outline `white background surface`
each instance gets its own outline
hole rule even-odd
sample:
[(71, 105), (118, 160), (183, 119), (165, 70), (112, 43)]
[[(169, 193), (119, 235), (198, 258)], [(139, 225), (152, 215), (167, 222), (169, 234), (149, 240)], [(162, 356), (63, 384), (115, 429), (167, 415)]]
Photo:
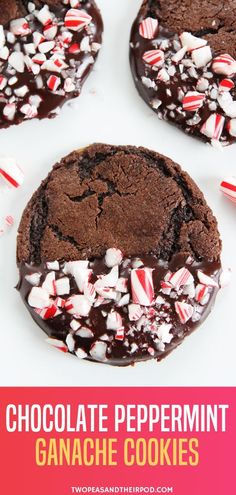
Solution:
[[(219, 184), (222, 178), (235, 173), (236, 162), (235, 157), (236, 145), (229, 147), (222, 153), (204, 144), (186, 136), (166, 123), (159, 121), (156, 115), (149, 109), (136, 92), (130, 72), (128, 58), (128, 43), (131, 26), (142, 0), (114, 2), (110, 0), (97, 0), (103, 16), (105, 27), (103, 47), (94, 70), (85, 84), (82, 94), (73, 109), (67, 106), (55, 120), (25, 122), (20, 126), (0, 131), (0, 154), (15, 156), (25, 173), (25, 183), (19, 190), (0, 194), (0, 215), (13, 214), (16, 220), (14, 228), (0, 239), (0, 305), (1, 309), (0, 374), (0, 386), (20, 385), (117, 386), (157, 386), (236, 385), (236, 328), (235, 321), (236, 253), (236, 207), (223, 197), (219, 191)], [(15, 245), (17, 228), (23, 209), (34, 191), (56, 161), (74, 149), (93, 142), (143, 145), (167, 155), (182, 165), (191, 175), (203, 191), (218, 220), (223, 243), (223, 263), (233, 269), (233, 279), (231, 285), (219, 294), (215, 309), (203, 326), (179, 348), (160, 364), (150, 362), (123, 369), (81, 361), (70, 355), (65, 355), (46, 345), (44, 333), (36, 326), (24, 307), (15, 288), (18, 276), (15, 261)]]

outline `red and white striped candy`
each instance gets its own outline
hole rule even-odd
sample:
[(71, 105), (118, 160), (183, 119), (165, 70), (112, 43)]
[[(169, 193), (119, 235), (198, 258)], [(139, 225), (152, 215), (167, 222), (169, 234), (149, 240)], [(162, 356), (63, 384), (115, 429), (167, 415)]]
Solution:
[(48, 78), (47, 83), (47, 85), (51, 91), (55, 92), (57, 90), (61, 83), (61, 78), (54, 75), (52, 75)]
[(48, 344), (61, 351), (65, 353), (69, 352), (68, 351), (68, 349), (65, 343), (64, 342), (57, 339), (51, 338), (47, 338), (46, 341)]
[(105, 299), (117, 301), (117, 291), (114, 290), (114, 289), (107, 287), (96, 287), (96, 292), (100, 295), (102, 299)]
[(117, 330), (122, 327), (122, 319), (121, 315), (117, 312), (116, 311), (112, 311), (108, 314), (106, 324), (108, 330)]
[(92, 18), (90, 15), (83, 11), (76, 9), (69, 9), (66, 14), (64, 23), (67, 28), (73, 31), (78, 31), (82, 29), (86, 26), (91, 22)]
[(188, 92), (187, 93), (183, 99), (182, 103), (184, 111), (191, 111), (189, 112), (195, 111), (202, 107), (205, 99), (205, 94), (196, 92), (190, 92), (192, 91)]
[(224, 79), (220, 82), (219, 86), (219, 90), (222, 91), (231, 91), (234, 87), (235, 86), (234, 82), (230, 79)]
[(153, 270), (149, 268), (144, 268), (142, 269), (135, 269), (131, 271), (131, 278), (132, 298), (134, 303), (139, 304), (145, 306), (149, 306), (152, 304), (154, 297), (154, 290), (152, 272)]
[(37, 19), (45, 26), (52, 23), (52, 15), (47, 5), (45, 5), (37, 14)]
[(49, 295), (47, 291), (41, 287), (33, 287), (28, 297), (28, 304), (32, 307), (39, 309), (44, 309), (44, 308), (49, 306), (50, 304), (50, 300)]
[(225, 120), (225, 119), (222, 115), (214, 113), (207, 120), (203, 125), (201, 128), (201, 133), (210, 138), (213, 139), (219, 140), (222, 134), (224, 126)]
[(119, 301), (117, 304), (118, 307), (120, 307), (128, 305), (130, 301), (130, 294), (125, 294)]
[(72, 54), (76, 54), (80, 52), (80, 45), (78, 43), (74, 43), (69, 47), (68, 52)]
[(33, 41), (36, 48), (38, 48), (39, 44), (45, 41), (45, 37), (40, 33), (36, 31), (33, 34)]
[(212, 69), (216, 74), (220, 74), (228, 76), (233, 76), (236, 72), (236, 62), (231, 56), (227, 54), (223, 54), (213, 59), (212, 68)]
[(227, 125), (227, 127), (228, 131), (231, 136), (236, 137), (236, 119), (230, 119), (230, 120)]
[(88, 282), (88, 283), (84, 285), (84, 294), (90, 302), (94, 302), (96, 298), (96, 291), (94, 285)]
[(150, 17), (148, 17), (142, 21), (139, 26), (139, 33), (143, 38), (148, 39), (153, 39), (155, 36), (157, 32), (158, 24), (158, 20)]
[(121, 328), (116, 331), (115, 340), (119, 341), (123, 341), (125, 337), (125, 334), (124, 327)]
[(209, 294), (209, 290), (207, 286), (203, 284), (198, 284), (196, 288), (195, 297), (196, 301), (200, 303), (206, 304), (207, 300), (206, 296), (210, 295)]
[(193, 36), (191, 33), (187, 32), (183, 32), (180, 36), (182, 47), (186, 47), (188, 51), (190, 51), (201, 48), (207, 44), (207, 41), (203, 39)]
[(20, 19), (16, 19), (10, 22), (10, 29), (11, 33), (17, 36), (26, 36), (31, 33), (31, 30), (29, 24), (25, 18), (18, 18)]
[(100, 341), (96, 341), (91, 347), (90, 351), (90, 355), (92, 356), (94, 360), (101, 361), (105, 361), (106, 359), (107, 344), (104, 342)]
[(0, 90), (3, 90), (7, 84), (7, 80), (5, 76), (0, 75)]
[(170, 77), (166, 69), (164, 68), (163, 68), (158, 72), (157, 79), (158, 80), (159, 80), (163, 82), (168, 82), (170, 79)]
[(176, 302), (175, 303), (175, 307), (176, 313), (177, 313), (182, 324), (184, 324), (192, 317), (194, 310), (194, 308), (190, 305), (184, 302), (180, 302), (178, 301)]
[(27, 117), (25, 118), (32, 119), (36, 117), (38, 113), (37, 108), (33, 105), (29, 105), (31, 104), (27, 103), (20, 107), (20, 111)]
[(201, 284), (206, 285), (209, 287), (218, 287), (218, 285), (216, 281), (212, 278), (205, 274), (200, 270), (199, 269), (197, 273), (198, 277), (198, 278)]
[(62, 297), (57, 297), (54, 302), (56, 302), (54, 303), (58, 306), (56, 307), (63, 308), (65, 307), (65, 299), (61, 298)]
[(56, 24), (50, 24), (46, 25), (43, 31), (43, 33), (46, 39), (49, 40), (53, 40), (56, 36), (58, 28)]
[(115, 266), (120, 264), (123, 258), (123, 256), (122, 252), (118, 249), (114, 248), (111, 248), (106, 251), (105, 260), (105, 262), (108, 267), (112, 268)]
[(65, 92), (69, 93), (74, 91), (76, 88), (75, 83), (74, 85), (73, 79), (68, 77), (67, 79), (66, 77), (64, 84), (64, 88)]
[(235, 203), (236, 203), (236, 177), (234, 177), (230, 176), (232, 177), (228, 177), (221, 182), (220, 189), (226, 197)]
[(65, 306), (66, 311), (70, 313), (70, 314), (74, 314), (78, 315), (82, 317), (88, 316), (91, 308), (91, 304), (89, 300), (83, 295), (73, 295), (66, 301)]
[(169, 280), (169, 281), (174, 288), (178, 290), (180, 287), (189, 285), (193, 283), (194, 281), (194, 279), (192, 275), (189, 271), (189, 270), (183, 267), (176, 272), (172, 274)]
[(8, 157), (0, 156), (0, 177), (10, 186), (17, 188), (22, 185), (22, 184), (24, 180), (24, 175), (22, 171), (17, 164), (14, 158), (10, 157)]
[(154, 50), (146, 51), (143, 56), (143, 60), (148, 64), (152, 66), (159, 67), (160, 67), (164, 64), (165, 56), (163, 51), (156, 49), (158, 50)]
[(49, 294), (53, 296), (56, 296), (56, 292), (55, 277), (55, 272), (53, 271), (47, 274), (44, 281), (42, 285), (42, 288), (46, 290), (48, 293)]
[(55, 317), (61, 314), (61, 312), (58, 308), (55, 303), (54, 303), (49, 306), (49, 307), (41, 309), (42, 310), (37, 310), (37, 314), (39, 314), (39, 315), (43, 320), (47, 320)]
[(136, 321), (140, 319), (143, 314), (143, 309), (139, 306), (141, 305), (135, 304), (130, 304), (128, 307), (129, 320), (132, 321)]
[(164, 280), (160, 282), (161, 290), (162, 293), (168, 295), (170, 294), (173, 288), (172, 284), (169, 282)]

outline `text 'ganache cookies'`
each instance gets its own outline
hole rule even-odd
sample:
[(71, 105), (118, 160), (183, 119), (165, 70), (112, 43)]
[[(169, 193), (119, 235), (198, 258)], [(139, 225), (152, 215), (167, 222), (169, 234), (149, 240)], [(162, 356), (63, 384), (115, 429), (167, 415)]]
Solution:
[(131, 66), (135, 84), (140, 95), (157, 114), (160, 119), (168, 120), (192, 136), (196, 136), (218, 147), (228, 145), (235, 141), (236, 135), (236, 92), (235, 88), (236, 74), (236, 24), (235, 20), (236, 10), (236, 5), (234, 1), (230, 0), (219, 2), (208, 0), (201, 1), (197, 0), (144, 0), (131, 32), (130, 53)]
[(168, 354), (208, 316), (220, 285), (221, 265), (220, 261), (221, 245), (216, 221), (201, 192), (188, 174), (168, 158), (148, 149), (129, 146), (123, 147), (97, 144), (72, 153), (57, 164), (35, 193), (24, 211), (18, 234), (17, 259), (20, 272), (19, 291), (32, 317), (47, 334), (49, 343), (83, 358), (115, 365), (126, 365), (153, 358), (160, 360)]
[(94, 0), (50, 0), (44, 1), (36, 0), (32, 1), (0, 0), (0, 128), (19, 123), (28, 119), (54, 117), (64, 102), (76, 97), (80, 94), (84, 82), (94, 64), (101, 45), (103, 25), (100, 13)]

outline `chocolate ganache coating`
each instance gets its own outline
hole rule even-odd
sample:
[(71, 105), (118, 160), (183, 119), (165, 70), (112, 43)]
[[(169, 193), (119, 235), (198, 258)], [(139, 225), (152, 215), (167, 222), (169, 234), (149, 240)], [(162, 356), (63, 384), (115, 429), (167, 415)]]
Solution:
[(148, 149), (129, 146), (114, 146), (102, 144), (95, 144), (84, 149), (75, 151), (55, 165), (27, 205), (19, 227), (17, 246), (17, 260), (20, 272), (19, 291), (33, 318), (49, 336), (51, 343), (63, 342), (68, 349), (79, 357), (116, 365), (126, 365), (151, 358), (162, 359), (204, 320), (210, 311), (219, 287), (221, 243), (216, 220), (197, 186), (186, 172), (170, 159)]

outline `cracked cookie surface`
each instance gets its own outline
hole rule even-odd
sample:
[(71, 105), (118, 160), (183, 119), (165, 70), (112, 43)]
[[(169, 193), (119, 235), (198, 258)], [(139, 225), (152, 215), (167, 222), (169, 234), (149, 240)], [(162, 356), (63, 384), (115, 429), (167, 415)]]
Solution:
[(236, 24), (235, 20), (236, 4), (235, 0), (228, 0), (217, 2), (213, 0), (207, 1), (173, 0), (169, 2), (162, 0), (145, 0), (133, 25), (130, 42), (130, 55), (131, 67), (136, 87), (141, 96), (158, 115), (160, 119), (168, 120), (192, 136), (198, 137), (217, 146), (228, 145), (235, 141), (236, 133), (236, 95), (235, 86), (236, 64)]
[(161, 360), (180, 344), (208, 315), (212, 307), (220, 285), (221, 266), (220, 262), (221, 244), (216, 221), (201, 192), (187, 173), (171, 160), (151, 150), (129, 146), (113, 146), (101, 144), (95, 144), (84, 149), (73, 152), (56, 165), (35, 193), (24, 211), (19, 228), (17, 246), (17, 260), (20, 272), (19, 291), (24, 302), (32, 317), (48, 336), (48, 342), (63, 351), (73, 353), (79, 358), (122, 366), (149, 359)]

